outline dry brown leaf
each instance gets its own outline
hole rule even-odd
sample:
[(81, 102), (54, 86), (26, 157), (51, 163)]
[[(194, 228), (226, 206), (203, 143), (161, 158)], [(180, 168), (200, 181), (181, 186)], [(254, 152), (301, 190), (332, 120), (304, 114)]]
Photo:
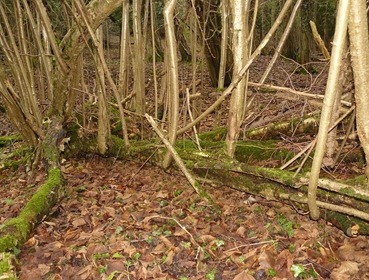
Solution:
[(168, 198), (169, 196), (168, 192), (163, 190), (161, 190), (157, 193), (156, 198)]
[(26, 248), (30, 248), (37, 245), (38, 243), (38, 241), (34, 235), (33, 237), (32, 237), (25, 242), (23, 246)]
[(271, 253), (265, 251), (260, 254), (259, 259), (258, 257), (260, 267), (266, 269), (273, 268), (275, 264), (275, 257), (273, 257)]
[(98, 244), (94, 247), (93, 252), (93, 254), (99, 254), (108, 253), (109, 251), (107, 247), (108, 246), (106, 246), (102, 244)]
[(242, 237), (245, 237), (246, 228), (242, 226), (240, 226), (236, 231), (237, 234)]
[(41, 275), (44, 275), (50, 272), (50, 266), (45, 264), (39, 264), (38, 266), (39, 272), (40, 270)]
[(140, 266), (138, 270), (137, 277), (139, 279), (143, 279), (143, 280), (147, 279), (148, 273), (147, 268), (143, 266)]
[(72, 224), (74, 227), (78, 227), (82, 226), (86, 224), (86, 222), (84, 218), (78, 218), (74, 220), (73, 220)]
[(163, 243), (159, 243), (154, 249), (152, 253), (155, 254), (161, 254), (165, 252), (167, 250), (164, 244)]
[(105, 272), (109, 275), (111, 273), (115, 271), (125, 271), (127, 267), (126, 266), (124, 262), (124, 259), (120, 259), (118, 260), (107, 260), (108, 268), (109, 269)]
[(91, 191), (84, 192), (84, 196), (89, 197), (97, 197), (98, 196), (98, 192), (97, 191), (89, 190)]
[(333, 270), (330, 277), (331, 277), (332, 280), (349, 280), (359, 272), (359, 264), (355, 262), (349, 261), (345, 261), (341, 263), (341, 265), (337, 268), (333, 269)]
[(84, 267), (78, 271), (76, 271), (78, 272), (74, 275), (79, 277), (76, 278), (83, 280), (88, 279), (90, 275), (92, 269), (92, 265), (86, 265), (88, 266)]
[(165, 263), (168, 265), (172, 265), (173, 263), (174, 256), (175, 254), (173, 250), (170, 250), (167, 255), (166, 258)]
[(164, 236), (160, 236), (160, 239), (165, 245), (168, 249), (173, 249), (175, 247), (171, 241), (169, 239)]
[(130, 243), (129, 241), (121, 240), (122, 241), (117, 241), (114, 243), (109, 244), (110, 252), (113, 253), (120, 251), (126, 250), (124, 249), (130, 247)]
[(107, 213), (108, 215), (109, 216), (113, 218), (115, 217), (116, 210), (114, 209), (116, 208), (110, 207), (104, 207), (103, 211), (106, 212), (103, 214)]
[(187, 260), (181, 260), (178, 264), (178, 266), (188, 268), (194, 268), (196, 266), (196, 262), (195, 261)]
[(200, 238), (202, 241), (206, 243), (214, 241), (216, 238), (214, 236), (210, 235), (202, 235)]
[(338, 248), (336, 254), (341, 260), (346, 261), (356, 261), (362, 263), (367, 262), (369, 261), (369, 257), (367, 253), (362, 251), (357, 250), (357, 248), (351, 243), (346, 239), (345, 239), (344, 243), (345, 244)]
[(69, 229), (65, 234), (64, 237), (64, 241), (69, 241), (74, 239), (74, 240), (78, 239), (79, 235), (81, 231), (81, 229), (77, 228), (71, 228), (73, 229)]
[(255, 280), (255, 278), (251, 275), (246, 272), (247, 271), (243, 271), (237, 275), (232, 279), (235, 280)]

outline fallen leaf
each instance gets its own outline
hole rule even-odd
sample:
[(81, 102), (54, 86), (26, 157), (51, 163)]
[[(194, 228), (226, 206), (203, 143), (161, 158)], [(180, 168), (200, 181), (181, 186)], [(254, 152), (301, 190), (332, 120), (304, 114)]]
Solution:
[(175, 254), (173, 250), (170, 250), (167, 255), (165, 261), (166, 264), (168, 265), (172, 265), (173, 263), (173, 259)]
[(333, 269), (333, 270), (330, 276), (332, 280), (349, 280), (353, 278), (359, 271), (359, 264), (355, 262), (349, 261), (345, 261), (341, 263), (341, 265), (337, 268)]
[(261, 268), (268, 269), (274, 267), (275, 263), (274, 259), (275, 259), (272, 255), (265, 251), (261, 253), (258, 259), (259, 260), (259, 264)]
[(242, 237), (245, 237), (246, 228), (242, 226), (240, 226), (236, 231), (237, 234)]
[(255, 280), (255, 278), (251, 275), (246, 272), (247, 271), (242, 271), (242, 272), (236, 275), (233, 279), (234, 280)]
[(47, 274), (50, 270), (50, 266), (45, 264), (40, 264), (39, 263), (38, 268), (40, 272), (42, 276), (43, 275)]
[(82, 226), (86, 224), (86, 220), (85, 222), (84, 218), (78, 218), (74, 220), (73, 220), (72, 224), (74, 227), (78, 227)]

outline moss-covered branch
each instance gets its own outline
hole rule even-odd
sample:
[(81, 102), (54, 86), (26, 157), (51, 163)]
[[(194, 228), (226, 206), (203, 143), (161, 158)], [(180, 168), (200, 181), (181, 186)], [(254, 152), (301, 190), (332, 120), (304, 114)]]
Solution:
[(60, 169), (50, 169), (48, 179), (32, 197), (17, 217), (7, 220), (4, 224), (0, 225), (0, 252), (9, 251), (22, 244), (26, 241), (36, 224), (42, 220), (46, 216), (48, 216), (52, 209), (63, 195), (63, 178)]

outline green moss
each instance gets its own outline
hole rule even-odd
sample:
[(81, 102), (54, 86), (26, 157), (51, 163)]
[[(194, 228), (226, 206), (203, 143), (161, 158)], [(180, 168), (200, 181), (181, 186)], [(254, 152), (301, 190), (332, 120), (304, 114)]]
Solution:
[(361, 175), (353, 178), (347, 179), (349, 180), (344, 181), (344, 183), (352, 186), (366, 186), (368, 181), (367, 177), (365, 175)]
[(12, 235), (8, 234), (0, 238), (0, 252), (4, 252), (11, 249), (16, 247), (18, 244), (17, 240), (14, 235)]
[(252, 141), (242, 142), (240, 141), (237, 145), (235, 153), (235, 157), (238, 161), (242, 162), (249, 163), (253, 161), (268, 160), (270, 159), (283, 161), (291, 159), (295, 155), (290, 151), (281, 149), (276, 146), (277, 141), (270, 140), (268, 141), (259, 142)]
[(14, 258), (13, 254), (9, 253), (1, 253), (0, 256), (0, 278), (2, 279), (13, 280), (17, 279), (12, 270), (13, 270), (13, 266), (12, 263)]
[(212, 141), (212, 142), (216, 141), (220, 141), (225, 139), (227, 133), (227, 129), (223, 127), (212, 130), (213, 131), (208, 132), (205, 132), (200, 134), (199, 137), (200, 140), (205, 141)]
[(21, 140), (21, 137), (18, 135), (9, 135), (7, 136), (1, 136), (0, 139), (0, 147), (3, 146), (5, 146), (14, 142), (17, 141)]
[(255, 169), (260, 175), (264, 175), (268, 178), (274, 179), (278, 182), (285, 184), (283, 185), (291, 186), (296, 183), (297, 180), (298, 182), (298, 178), (292, 173), (287, 171), (274, 168), (255, 167)]
[(62, 182), (62, 175), (60, 169), (54, 168), (49, 171), (48, 179), (46, 183), (35, 193), (31, 199), (27, 204), (24, 209), (21, 213), (19, 217), (21, 218), (26, 217), (35, 213), (42, 213), (45, 209), (45, 204), (50, 204), (50, 194), (56, 186), (61, 186)]
[(0, 240), (0, 251), (10, 250), (27, 240), (27, 238), (36, 222), (45, 215), (47, 215), (50, 209), (56, 202), (56, 200), (62, 196), (62, 176), (61, 172), (57, 167), (49, 171), (48, 179), (46, 183), (41, 186), (41, 187), (32, 197), (21, 212), (18, 217), (6, 221), (0, 228), (0, 232), (3, 236)]

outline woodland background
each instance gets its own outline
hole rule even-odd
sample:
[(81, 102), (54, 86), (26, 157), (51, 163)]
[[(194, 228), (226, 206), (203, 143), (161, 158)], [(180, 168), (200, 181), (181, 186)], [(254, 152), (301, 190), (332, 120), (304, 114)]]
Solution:
[[(367, 121), (369, 68), (367, 1), (248, 0), (136, 1), (119, 0), (65, 1), (17, 0), (0, 2), (0, 82), (2, 189), (4, 195), (0, 229), (1, 273), (9, 279), (31, 275), (45, 279), (223, 279), (344, 279), (365, 277), (368, 270), (364, 251), (369, 245), (365, 235), (369, 234), (368, 193), (369, 125)], [(315, 220), (340, 228), (330, 238), (319, 239), (319, 232), (334, 232), (333, 228), (321, 229)], [(249, 220), (240, 216), (242, 211), (249, 213)], [(172, 173), (169, 180), (162, 170)], [(52, 254), (52, 263), (44, 262)], [(250, 243), (256, 235), (258, 242)]]

